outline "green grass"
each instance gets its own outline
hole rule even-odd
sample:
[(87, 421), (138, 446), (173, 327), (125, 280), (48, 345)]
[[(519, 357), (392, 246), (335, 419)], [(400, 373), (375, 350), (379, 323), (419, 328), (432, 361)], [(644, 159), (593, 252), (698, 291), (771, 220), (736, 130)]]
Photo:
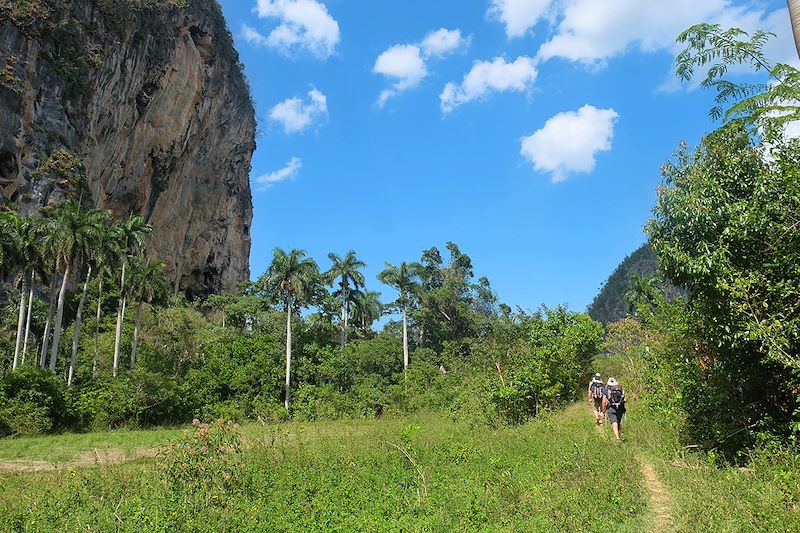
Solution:
[(677, 532), (781, 532), (800, 531), (800, 453), (787, 451), (756, 455), (747, 467), (719, 466), (712, 454), (689, 451), (680, 444), (677, 427), (669, 425), (660, 426), (646, 412), (638, 412), (634, 405), (626, 422), (629, 440), (636, 445), (642, 455), (652, 462), (670, 495), (673, 518)]
[[(267, 426), (252, 424), (241, 428), (245, 444), (240, 454), (228, 454), (211, 461), (195, 463), (196, 475), (186, 484), (176, 483), (168, 472), (169, 459), (192, 461), (185, 448), (168, 451), (154, 459), (140, 459), (122, 464), (31, 473), (0, 473), (0, 531), (431, 531), (519, 532), (524, 531), (646, 532), (652, 526), (648, 492), (638, 467), (640, 457), (653, 464), (668, 492), (676, 531), (799, 531), (800, 455), (759, 455), (747, 471), (717, 467), (703, 454), (688, 454), (680, 447), (675, 428), (660, 426), (634, 403), (625, 421), (625, 442), (613, 442), (606, 427), (597, 432), (587, 406), (581, 404), (540, 418), (521, 427), (497, 429), (457, 422), (434, 414), (366, 421), (295, 423)], [(72, 459), (94, 448), (127, 450), (162, 445), (183, 435), (184, 429), (125, 431), (0, 441), (0, 458), (51, 459), (50, 452)]]
[[(496, 430), (459, 423), (434, 415), (379, 421), (296, 424), (269, 427), (249, 426), (243, 429), (248, 443), (242, 453), (243, 471), (221, 492), (209, 491), (190, 492), (170, 484), (158, 458), (92, 468), (0, 475), (0, 515), (6, 517), (0, 527), (18, 531), (233, 531), (642, 531), (647, 518), (646, 495), (638, 476), (638, 466), (628, 446), (618, 446), (597, 434), (585, 409), (573, 408), (518, 428)], [(219, 481), (210, 470), (208, 487)], [(91, 444), (103, 441), (98, 434)]]
[(180, 436), (183, 429), (168, 428), (170, 429), (136, 430), (121, 430), (105, 432), (71, 433), (38, 437), (25, 437), (0, 439), (0, 461), (7, 460), (46, 461), (55, 463), (73, 461), (94, 450), (118, 450), (127, 455), (138, 449), (145, 449), (164, 444)]

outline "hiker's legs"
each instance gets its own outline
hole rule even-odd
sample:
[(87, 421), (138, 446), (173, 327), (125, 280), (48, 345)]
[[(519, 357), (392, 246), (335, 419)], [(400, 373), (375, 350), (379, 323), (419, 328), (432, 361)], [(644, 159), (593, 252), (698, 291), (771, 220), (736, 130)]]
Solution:
[(602, 411), (602, 399), (594, 399), (593, 404), (594, 415), (596, 420), (596, 424), (601, 425), (603, 422), (604, 415)]
[(621, 413), (618, 413), (614, 410), (608, 410), (607, 414), (611, 423), (612, 430), (614, 437), (618, 440), (620, 440), (620, 434), (621, 428), (620, 426), (622, 415)]

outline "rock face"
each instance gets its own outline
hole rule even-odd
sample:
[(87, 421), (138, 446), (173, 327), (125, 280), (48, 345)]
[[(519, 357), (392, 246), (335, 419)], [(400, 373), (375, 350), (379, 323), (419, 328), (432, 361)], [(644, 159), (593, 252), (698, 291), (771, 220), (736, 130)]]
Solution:
[[(235, 49), (216, 0), (0, 0), (0, 199), (27, 213), (70, 196), (112, 211), (118, 217), (138, 212), (155, 228), (146, 252), (165, 261), (176, 290), (184, 291), (189, 298), (232, 289), (249, 277), (250, 230), (252, 210), (249, 175), (256, 126), (253, 106)], [(77, 184), (36, 170), (60, 149), (80, 156), (85, 167), (85, 178)]]

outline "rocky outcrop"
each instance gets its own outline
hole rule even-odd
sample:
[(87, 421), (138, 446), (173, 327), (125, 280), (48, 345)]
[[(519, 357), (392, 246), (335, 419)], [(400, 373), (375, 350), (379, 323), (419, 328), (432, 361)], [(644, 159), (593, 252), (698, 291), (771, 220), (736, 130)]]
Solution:
[[(139, 212), (154, 228), (147, 254), (165, 261), (177, 289), (192, 297), (233, 289), (249, 277), (250, 230), (252, 211), (249, 177), (255, 130), (254, 110), (235, 49), (216, 0), (0, 0), (0, 197), (25, 213), (62, 200), (66, 196), (90, 198), (95, 206), (111, 210), (117, 217)], [(85, 165), (85, 179), (81, 184), (36, 171), (59, 148), (78, 155)]]

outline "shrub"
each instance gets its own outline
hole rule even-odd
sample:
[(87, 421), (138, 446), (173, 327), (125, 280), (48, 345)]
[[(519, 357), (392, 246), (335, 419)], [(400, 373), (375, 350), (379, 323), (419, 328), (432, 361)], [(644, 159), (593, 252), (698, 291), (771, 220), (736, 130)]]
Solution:
[(183, 437), (169, 446), (163, 453), (162, 468), (168, 485), (174, 496), (184, 504), (207, 505), (220, 500), (229, 489), (235, 485), (244, 469), (241, 453), (242, 439), (238, 424), (218, 420), (210, 424), (202, 423), (196, 419), (192, 423), (192, 429), (185, 431)]
[(5, 376), (0, 383), (0, 399), (2, 403), (0, 410), (0, 435), (32, 435), (45, 433), (68, 426), (72, 421), (68, 414), (66, 398), (66, 387), (63, 380), (48, 371), (28, 366), (24, 366)]

